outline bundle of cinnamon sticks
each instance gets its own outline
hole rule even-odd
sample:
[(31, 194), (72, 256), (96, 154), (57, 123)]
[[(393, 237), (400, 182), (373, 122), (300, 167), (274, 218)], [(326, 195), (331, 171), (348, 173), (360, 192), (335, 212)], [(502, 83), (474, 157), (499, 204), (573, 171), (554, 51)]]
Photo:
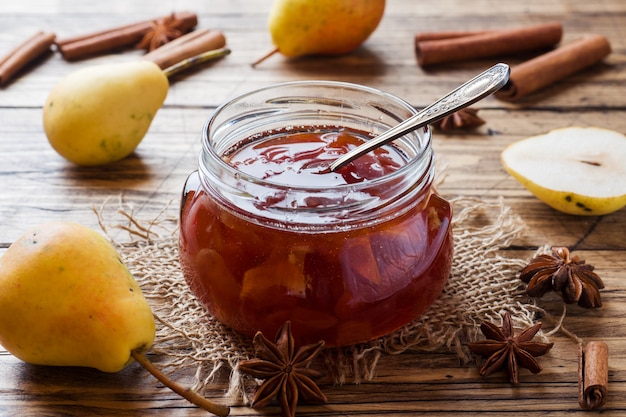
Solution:
[(177, 22), (177, 28), (181, 34), (186, 33), (198, 24), (196, 13), (180, 12), (171, 15), (138, 22), (88, 34), (61, 40), (55, 42), (57, 49), (64, 59), (71, 61), (81, 59), (101, 53), (113, 51), (122, 48), (138, 44), (146, 34), (150, 31), (154, 24), (158, 24), (159, 22), (171, 17)]
[(602, 60), (611, 53), (611, 47), (605, 36), (591, 35), (559, 47), (563, 33), (562, 25), (558, 22), (549, 22), (542, 24), (516, 28), (485, 31), (463, 31), (424, 33), (418, 33), (415, 37), (415, 51), (419, 65), (424, 68), (436, 65), (472, 59), (503, 57), (510, 57), (514, 55), (540, 51), (539, 55), (512, 68), (509, 83), (495, 94), (497, 98), (507, 101), (514, 101), (575, 73)]
[(65, 60), (72, 61), (91, 57), (98, 54), (107, 53), (129, 47), (142, 45), (148, 37), (159, 42), (149, 43), (157, 48), (146, 53), (143, 58), (153, 61), (163, 69), (206, 52), (225, 48), (226, 40), (223, 33), (217, 30), (202, 29), (194, 30), (198, 23), (197, 14), (189, 12), (181, 12), (138, 22), (62, 40), (57, 40), (54, 33), (39, 32), (16, 47), (0, 60), (0, 85), (4, 85), (24, 68), (45, 54), (57, 50)]

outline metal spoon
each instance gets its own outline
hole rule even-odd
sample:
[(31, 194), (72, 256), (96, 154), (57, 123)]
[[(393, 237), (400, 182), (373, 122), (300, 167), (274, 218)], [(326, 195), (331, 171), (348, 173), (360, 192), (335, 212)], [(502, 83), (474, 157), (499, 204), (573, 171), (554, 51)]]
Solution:
[(374, 149), (401, 137), (415, 130), (442, 118), (474, 103), (502, 88), (509, 81), (510, 69), (508, 65), (499, 63), (465, 83), (408, 119), (374, 138), (366, 142), (332, 162), (328, 168), (331, 171), (335, 171), (357, 158), (369, 152)]

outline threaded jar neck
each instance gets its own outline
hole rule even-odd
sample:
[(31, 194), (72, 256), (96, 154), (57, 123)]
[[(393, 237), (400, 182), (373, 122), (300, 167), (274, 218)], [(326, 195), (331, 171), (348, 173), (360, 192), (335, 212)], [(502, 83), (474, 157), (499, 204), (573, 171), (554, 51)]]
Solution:
[(313, 184), (298, 185), (276, 182), (243, 172), (227, 162), (227, 156), (243, 146), (248, 146), (277, 134), (315, 130), (331, 132), (344, 129), (361, 132), (366, 140), (379, 134), (416, 113), (415, 109), (405, 101), (382, 91), (354, 84), (328, 81), (298, 81), (271, 86), (242, 95), (220, 106), (206, 124), (202, 136), (202, 149), (199, 160), (199, 174), (203, 189), (218, 202), (244, 218), (273, 227), (313, 232), (375, 224), (401, 214), (414, 207), (429, 193), (434, 177), (434, 157), (431, 142), (431, 132), (428, 126), (406, 135), (386, 146), (404, 160), (403, 165), (395, 171), (373, 179), (351, 184), (341, 184), (331, 187)]

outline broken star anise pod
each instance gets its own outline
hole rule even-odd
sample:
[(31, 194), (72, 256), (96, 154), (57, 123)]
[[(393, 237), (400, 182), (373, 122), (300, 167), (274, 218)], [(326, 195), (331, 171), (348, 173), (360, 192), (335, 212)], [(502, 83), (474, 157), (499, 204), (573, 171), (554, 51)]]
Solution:
[(313, 380), (320, 377), (321, 373), (309, 367), (310, 363), (322, 349), (324, 341), (300, 347), (297, 352), (291, 330), (291, 325), (288, 320), (282, 325), (277, 334), (275, 343), (270, 342), (261, 332), (257, 332), (253, 340), (256, 358), (240, 361), (239, 366), (240, 371), (253, 377), (264, 381), (257, 389), (251, 403), (252, 408), (262, 408), (268, 405), (274, 397), (278, 397), (283, 417), (294, 417), (299, 397), (312, 402), (327, 402), (327, 398)]
[(444, 117), (432, 124), (441, 130), (466, 129), (471, 129), (483, 125), (486, 121), (477, 115), (479, 109), (471, 108), (465, 108)]
[(471, 352), (487, 358), (482, 365), (479, 372), (482, 377), (502, 369), (507, 372), (511, 383), (519, 384), (519, 367), (526, 368), (536, 375), (542, 369), (535, 358), (548, 352), (552, 347), (554, 343), (533, 342), (533, 338), (543, 325), (539, 322), (515, 336), (510, 313), (506, 312), (502, 317), (502, 329), (486, 321), (481, 324), (481, 331), (487, 339), (475, 342), (468, 342), (468, 347)]
[(527, 284), (526, 293), (532, 297), (540, 297), (552, 290), (560, 293), (566, 303), (578, 303), (581, 307), (590, 308), (601, 307), (602, 303), (599, 289), (604, 288), (604, 284), (600, 277), (594, 272), (594, 266), (587, 264), (576, 256), (571, 257), (568, 249), (564, 247), (553, 247), (551, 253), (540, 255), (532, 259), (528, 265), (520, 271), (520, 279)]
[(183, 31), (181, 28), (182, 21), (176, 18), (173, 13), (169, 16), (156, 20), (151, 23), (151, 28), (145, 34), (142, 39), (137, 45), (137, 49), (144, 49), (148, 51), (152, 51), (165, 44), (183, 35)]

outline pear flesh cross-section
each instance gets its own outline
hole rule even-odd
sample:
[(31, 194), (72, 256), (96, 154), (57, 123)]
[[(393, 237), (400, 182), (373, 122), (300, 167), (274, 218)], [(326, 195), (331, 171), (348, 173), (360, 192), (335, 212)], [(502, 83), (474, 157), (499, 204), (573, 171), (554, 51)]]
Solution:
[(570, 127), (553, 130), (545, 134), (528, 138), (509, 145), (501, 154), (501, 160), (505, 169), (535, 196), (558, 211), (576, 215), (602, 215), (611, 213), (620, 209), (626, 205), (626, 136), (618, 132), (598, 127)]

